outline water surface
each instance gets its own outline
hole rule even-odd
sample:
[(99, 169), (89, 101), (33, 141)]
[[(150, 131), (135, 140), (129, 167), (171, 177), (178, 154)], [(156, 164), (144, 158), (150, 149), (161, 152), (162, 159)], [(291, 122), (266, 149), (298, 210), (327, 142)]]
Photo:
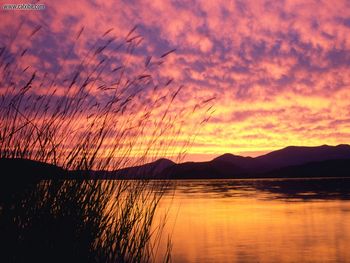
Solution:
[[(162, 201), (158, 214), (162, 216), (171, 204), (171, 208), (168, 212), (168, 222), (164, 231), (172, 236), (172, 262), (345, 262), (350, 261), (350, 179), (285, 179), (281, 180), (267, 179), (265, 180), (226, 180), (208, 181), (194, 180), (172, 182), (177, 185), (175, 190), (169, 189)], [(164, 249), (165, 240), (161, 246), (160, 250)]]

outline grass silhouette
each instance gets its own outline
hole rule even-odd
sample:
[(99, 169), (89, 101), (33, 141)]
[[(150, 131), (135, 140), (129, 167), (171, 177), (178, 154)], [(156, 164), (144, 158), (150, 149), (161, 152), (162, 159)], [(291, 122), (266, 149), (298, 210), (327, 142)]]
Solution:
[[(167, 154), (174, 154), (173, 149), (186, 121), (194, 112), (202, 111), (206, 121), (211, 109), (211, 100), (206, 100), (188, 108), (177, 109), (175, 102), (182, 87), (171, 88), (171, 79), (157, 79), (153, 75), (173, 51), (166, 52), (157, 58), (147, 58), (143, 66), (136, 65), (130, 62), (136, 48), (140, 45), (142, 39), (133, 28), (125, 38), (117, 39), (109, 36), (111, 29), (104, 33), (68, 74), (64, 70), (51, 74), (35, 71), (24, 63), (28, 48), (13, 52), (11, 44), (0, 49), (0, 159), (27, 159), (59, 166), (64, 171), (78, 170), (86, 175), (95, 170), (108, 171), (145, 162)], [(6, 262), (149, 262), (156, 260), (157, 245), (164, 222), (155, 227), (152, 220), (166, 184), (143, 180), (134, 181), (74, 180), (24, 180), (31, 170), (16, 174), (9, 170), (1, 174), (4, 181), (0, 202), (0, 216), (1, 238), (4, 252), (2, 256)], [(179, 151), (181, 157), (192, 141), (192, 136), (182, 144)], [(163, 261), (170, 261), (170, 243)], [(85, 31), (83, 27), (76, 36), (77, 43)], [(36, 28), (28, 37), (32, 38), (41, 32)], [(195, 131), (201, 127), (202, 123), (193, 124)], [(117, 60), (117, 67), (111, 67), (113, 58)], [(15, 37), (21, 32), (17, 31)]]

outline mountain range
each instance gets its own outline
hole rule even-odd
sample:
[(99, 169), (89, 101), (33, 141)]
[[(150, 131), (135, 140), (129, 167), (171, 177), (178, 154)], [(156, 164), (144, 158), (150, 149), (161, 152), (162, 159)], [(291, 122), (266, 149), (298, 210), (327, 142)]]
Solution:
[[(326, 145), (311, 147), (290, 146), (258, 157), (245, 157), (227, 153), (217, 157), (210, 161), (204, 162), (193, 162), (175, 163), (167, 159), (160, 159), (154, 162), (113, 171), (89, 171), (89, 178), (95, 179), (99, 178), (110, 179), (191, 179), (213, 179), (236, 178), (267, 178), (272, 177), (276, 178), (293, 177), (350, 177), (350, 145), (344, 144), (334, 146), (330, 146)], [(30, 173), (30, 177), (43, 178), (56, 178), (62, 176), (61, 178), (80, 178), (84, 177), (85, 172), (81, 171), (67, 171), (55, 166), (30, 160), (16, 159), (0, 159), (0, 165), (1, 169), (13, 174)]]
[(137, 178), (142, 177), (163, 179), (205, 179), (240, 178), (273, 177), (319, 177), (350, 176), (350, 145), (344, 144), (334, 146), (325, 145), (313, 147), (295, 146), (291, 146), (256, 157), (244, 157), (227, 153), (217, 157), (210, 161), (204, 162), (186, 162), (177, 164), (167, 159), (160, 159), (155, 162), (147, 164), (142, 166), (127, 168), (107, 174), (108, 178), (119, 177), (125, 178), (132, 177)]

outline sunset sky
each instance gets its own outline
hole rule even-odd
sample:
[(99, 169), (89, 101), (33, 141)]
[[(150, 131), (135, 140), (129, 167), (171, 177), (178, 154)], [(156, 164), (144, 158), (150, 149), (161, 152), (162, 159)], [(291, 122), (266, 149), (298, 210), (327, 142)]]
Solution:
[[(184, 86), (176, 102), (178, 107), (194, 105), (196, 101), (215, 97), (212, 115), (208, 122), (201, 127), (187, 155), (187, 160), (208, 160), (213, 157), (227, 152), (249, 156), (254, 156), (290, 145), (314, 146), (324, 144), (335, 145), (350, 142), (350, 2), (345, 0), (331, 1), (327, 0), (243, 1), (167, 1), (163, 0), (77, 1), (62, 0), (41, 2), (45, 4), (45, 10), (38, 11), (10, 10), (0, 10), (0, 47), (8, 45), (13, 53), (28, 47), (27, 53), (23, 58), (21, 65), (53, 75), (60, 70), (69, 71), (71, 66), (79, 65), (80, 55), (87, 51), (96, 40), (109, 30), (108, 35), (123, 38), (137, 25), (135, 32), (144, 38), (132, 58), (135, 64), (144, 62), (147, 56), (158, 57), (173, 49), (177, 50), (168, 56), (157, 76), (175, 79), (170, 86)], [(194, 134), (193, 126), (183, 128), (183, 137)], [(188, 123), (199, 122), (201, 117), (194, 115)], [(78, 44), (76, 38), (83, 26), (84, 31)], [(1, 5), (18, 2), (0, 0)], [(62, 69), (63, 60), (69, 60), (68, 66)], [(19, 30), (14, 43), (12, 42), (15, 30)], [(37, 28), (38, 33), (30, 37)], [(73, 52), (68, 52), (75, 45)]]

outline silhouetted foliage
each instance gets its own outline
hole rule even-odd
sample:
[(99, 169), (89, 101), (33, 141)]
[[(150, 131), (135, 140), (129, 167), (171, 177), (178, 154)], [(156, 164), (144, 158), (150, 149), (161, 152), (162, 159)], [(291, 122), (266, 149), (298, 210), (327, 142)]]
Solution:
[[(91, 181), (83, 178), (94, 170), (102, 171), (113, 170), (144, 162), (165, 154), (181, 133), (184, 121), (196, 110), (206, 108), (209, 102), (203, 102), (190, 109), (171, 110), (182, 87), (173, 89), (169, 86), (172, 80), (156, 79), (152, 74), (174, 50), (165, 53), (159, 58), (148, 57), (143, 67), (128, 62), (142, 39), (134, 29), (125, 37), (118, 40), (109, 36), (111, 29), (103, 34), (75, 67), (68, 72), (63, 71), (53, 75), (33, 70), (23, 60), (29, 52), (27, 46), (14, 52), (11, 45), (1, 48), (0, 59), (0, 153), (2, 167), (0, 215), (2, 262), (147, 262), (155, 260), (160, 233), (164, 222), (160, 222), (157, 227), (152, 224), (157, 205), (162, 195), (162, 185), (154, 186), (150, 181)], [(67, 171), (78, 170), (82, 180), (62, 180), (56, 178), (66, 178)], [(180, 148), (181, 155), (191, 141), (191, 137)], [(83, 29), (77, 34), (76, 43), (84, 33)], [(168, 250), (163, 260), (171, 260)], [(132, 158), (135, 148), (139, 158)], [(118, 65), (113, 67), (113, 58)], [(24, 166), (18, 170), (17, 164)], [(29, 36), (34, 37), (37, 31)], [(30, 160), (42, 163), (31, 163)], [(66, 65), (58, 65), (62, 69)]]

